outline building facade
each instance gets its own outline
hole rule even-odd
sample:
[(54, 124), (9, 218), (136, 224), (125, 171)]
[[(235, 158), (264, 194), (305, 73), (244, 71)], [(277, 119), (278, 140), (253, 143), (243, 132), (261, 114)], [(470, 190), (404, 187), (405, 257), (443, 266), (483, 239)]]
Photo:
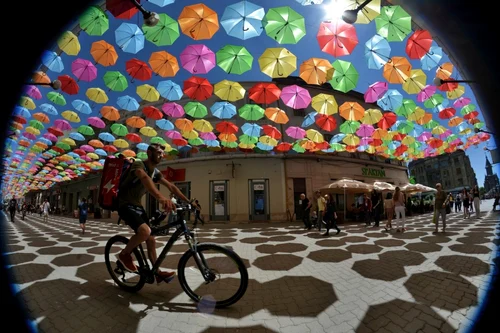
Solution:
[(486, 158), (486, 173), (484, 183), (485, 192), (487, 193), (491, 191), (500, 192), (500, 184), (498, 175), (493, 173), (493, 169), (492, 166), (487, 157)]
[(446, 191), (454, 192), (464, 188), (471, 188), (477, 184), (476, 175), (471, 165), (470, 160), (463, 150), (458, 150), (450, 154), (447, 154), (416, 160), (409, 163), (408, 168), (411, 176), (414, 177), (416, 182), (427, 186), (434, 187), (437, 183), (441, 183), (443, 187)]

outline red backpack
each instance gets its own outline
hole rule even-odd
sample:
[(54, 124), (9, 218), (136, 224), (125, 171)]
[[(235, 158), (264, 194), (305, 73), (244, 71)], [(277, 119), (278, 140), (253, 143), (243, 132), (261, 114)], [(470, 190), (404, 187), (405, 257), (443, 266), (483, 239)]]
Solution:
[(98, 202), (101, 208), (112, 211), (117, 211), (119, 204), (118, 198), (120, 186), (125, 178), (133, 162), (126, 158), (117, 158), (107, 157), (103, 167), (99, 191)]

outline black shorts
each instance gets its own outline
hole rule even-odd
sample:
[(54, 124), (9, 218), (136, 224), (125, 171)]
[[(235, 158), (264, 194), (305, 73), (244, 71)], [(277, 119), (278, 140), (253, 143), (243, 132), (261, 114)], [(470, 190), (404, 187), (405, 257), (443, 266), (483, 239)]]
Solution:
[(121, 219), (137, 233), (138, 228), (145, 223), (149, 225), (149, 219), (146, 212), (142, 206), (128, 205), (124, 205), (119, 208), (118, 213)]
[(80, 216), (79, 219), (79, 223), (82, 224), (86, 223), (87, 217), (88, 216)]

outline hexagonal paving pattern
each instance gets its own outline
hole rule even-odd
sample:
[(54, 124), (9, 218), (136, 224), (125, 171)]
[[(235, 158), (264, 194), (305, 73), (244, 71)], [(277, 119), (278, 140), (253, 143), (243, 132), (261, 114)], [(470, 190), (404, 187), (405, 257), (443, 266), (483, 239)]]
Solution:
[(351, 258), (352, 256), (351, 252), (341, 249), (326, 249), (322, 250), (318, 250), (312, 252), (306, 257), (317, 262), (326, 262), (337, 263)]
[(260, 257), (253, 261), (253, 266), (257, 267), (264, 270), (283, 271), (287, 271), (301, 264), (303, 258), (295, 255), (287, 254), (275, 254), (261, 257)]
[(95, 257), (87, 254), (66, 254), (68, 255), (61, 256), (56, 258), (51, 261), (52, 264), (63, 267), (66, 266), (80, 266), (89, 263), (93, 261)]
[(470, 256), (458, 255), (451, 255), (447, 256), (442, 256), (438, 258), (435, 262), (436, 265), (449, 272), (454, 273), (459, 275), (472, 276), (476, 276), (483, 275), (488, 273), (490, 269), (489, 265), (483, 261), (475, 257)]

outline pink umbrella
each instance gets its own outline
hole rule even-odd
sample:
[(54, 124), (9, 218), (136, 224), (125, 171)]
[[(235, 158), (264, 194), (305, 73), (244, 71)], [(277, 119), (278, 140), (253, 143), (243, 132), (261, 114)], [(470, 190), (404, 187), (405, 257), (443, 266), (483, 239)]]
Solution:
[(36, 160), (43, 163), (47, 161), (46, 160), (42, 158), (39, 158)]
[[(36, 139), (36, 135), (35, 135), (31, 133), (26, 132), (22, 134), (24, 135), (23, 136), (27, 138), (27, 139), (34, 140)], [(57, 141), (57, 136), (56, 139), (55, 141)]]
[(437, 89), (436, 86), (432, 85), (426, 85), (417, 95), (417, 101), (419, 102), (423, 102), (428, 99), (435, 93)]
[(200, 133), (199, 134), (200, 138), (202, 138), (204, 140), (216, 140), (217, 138), (217, 136), (212, 132), (202, 132)]
[(174, 102), (171, 102), (163, 104), (162, 109), (165, 114), (171, 117), (180, 117), (184, 116), (185, 113), (183, 107), (180, 105)]
[(311, 101), (311, 97), (307, 89), (305, 89), (296, 85), (291, 85), (282, 89), (281, 95), (280, 97), (285, 104), (290, 107), (294, 109), (304, 109), (308, 107)]
[(294, 126), (290, 126), (290, 127), (285, 130), (287, 131), (285, 131), (288, 136), (295, 139), (303, 139), (306, 135), (306, 131), (303, 129), (299, 127)]
[(451, 142), (451, 144), (459, 146), (457, 145), (463, 145), (463, 142), (458, 138), (454, 140)]
[(181, 139), (182, 137), (181, 133), (177, 132), (179, 131), (171, 130), (170, 130), (165, 133), (165, 134), (168, 138), (173, 139)]
[(92, 146), (88, 145), (83, 145), (79, 148), (85, 151), (86, 152), (94, 152), (95, 150)]
[(357, 135), (361, 137), (371, 137), (374, 131), (374, 127), (371, 125), (366, 124), (362, 124), (358, 129), (356, 132)]
[(421, 142), (425, 142), (429, 139), (432, 138), (432, 134), (429, 132), (424, 132), (420, 134), (417, 138), (417, 140)]
[(214, 52), (210, 50), (207, 46), (200, 44), (195, 45), (189, 45), (181, 52), (180, 56), (180, 60), (183, 68), (193, 74), (205, 74), (207, 73), (216, 66), (216, 58)]
[(456, 108), (460, 108), (465, 106), (471, 103), (471, 99), (466, 97), (460, 97), (454, 101), (453, 106)]
[(72, 129), (72, 127), (69, 123), (69, 122), (63, 119), (56, 119), (54, 122), (54, 126), (59, 129), (63, 131), (70, 130)]
[(374, 140), (373, 138), (367, 137), (362, 137), (360, 141), (359, 145), (362, 146), (370, 145)]
[(364, 95), (365, 102), (369, 103), (373, 103), (377, 101), (380, 97), (384, 95), (385, 91), (386, 93), (388, 89), (388, 83), (386, 82), (382, 82), (378, 81), (370, 85)]
[(97, 69), (93, 64), (93, 63), (85, 59), (77, 58), (79, 59), (74, 60), (72, 63), (71, 67), (73, 75), (79, 80), (85, 81), (89, 82), (93, 80), (97, 77)]
[(42, 97), (42, 95), (38, 87), (32, 85), (28, 85), (25, 89), (24, 91), (28, 96), (37, 100), (41, 99)]
[(89, 117), (88, 119), (88, 123), (92, 126), (96, 127), (101, 129), (106, 127), (106, 125), (103, 120), (98, 117)]
[(445, 139), (452, 134), (452, 131), (450, 129), (446, 129), (445, 132), (444, 132), (441, 134), (439, 134), (439, 138), (443, 140)]
[(83, 156), (80, 156), (80, 158), (88, 162), (92, 161), (93, 160), (89, 157), (85, 155), (81, 155)]

